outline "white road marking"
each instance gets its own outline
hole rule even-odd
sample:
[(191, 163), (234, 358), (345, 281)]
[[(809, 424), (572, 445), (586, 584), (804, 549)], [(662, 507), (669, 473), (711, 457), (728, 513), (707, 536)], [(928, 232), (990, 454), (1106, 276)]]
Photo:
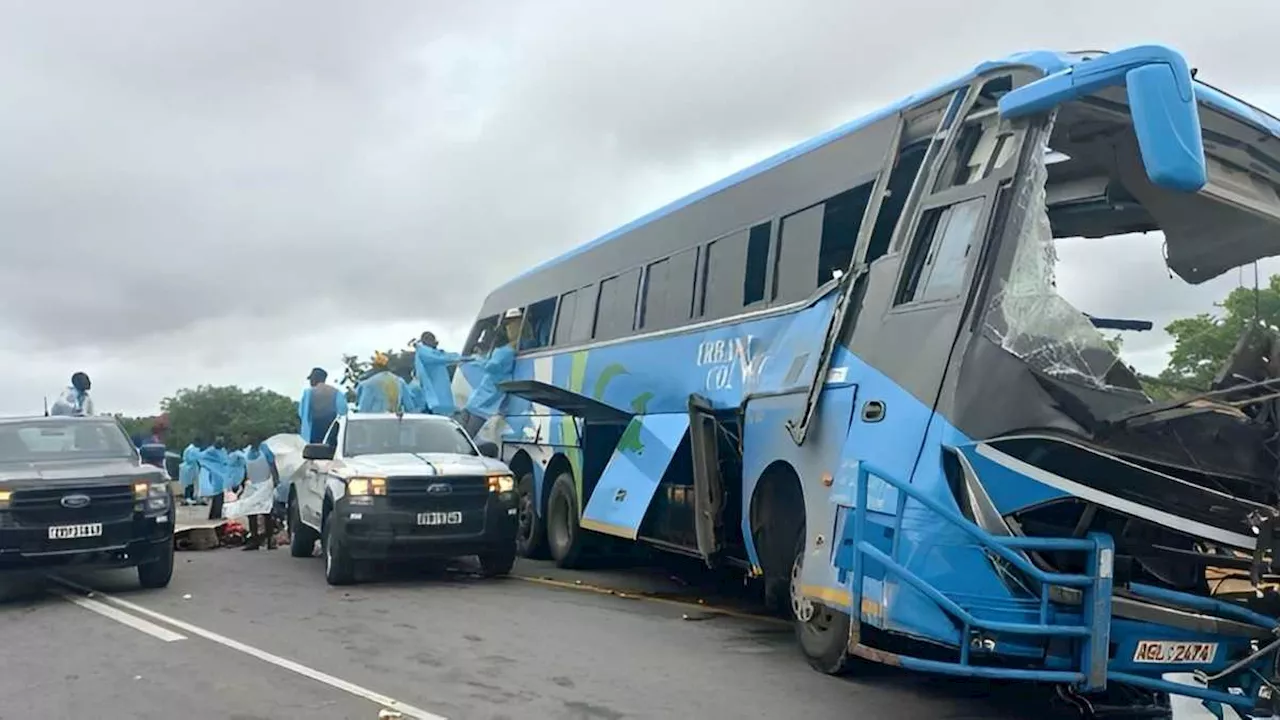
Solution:
[(73, 595), (64, 591), (51, 591), (75, 605), (113, 620), (165, 642), (172, 642), (186, 639), (185, 636), (92, 599)]
[(138, 614), (158, 620), (193, 635), (197, 636), (339, 690), (401, 713), (403, 717), (415, 720), (448, 720), (446, 717), (406, 704), (374, 691), (221, 635), (135, 604), (80, 585), (62, 578), (51, 578), (56, 582), (79, 592), (92, 593), (103, 601)]

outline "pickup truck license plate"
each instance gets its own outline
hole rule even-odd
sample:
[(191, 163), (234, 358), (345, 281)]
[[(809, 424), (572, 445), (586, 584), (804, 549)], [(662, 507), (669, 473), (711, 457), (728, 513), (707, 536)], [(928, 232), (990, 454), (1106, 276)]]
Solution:
[(1214, 661), (1218, 647), (1218, 643), (1173, 641), (1140, 640), (1137, 645), (1133, 658), (1135, 663), (1180, 664), (1208, 664)]
[(103, 534), (103, 527), (101, 523), (82, 524), (57, 526), (52, 526), (48, 528), (48, 539), (53, 540), (60, 540), (98, 537)]
[(419, 513), (417, 517), (417, 521), (419, 525), (427, 526), (456, 525), (462, 524), (463, 518), (461, 511), (451, 511), (447, 512), (429, 512)]

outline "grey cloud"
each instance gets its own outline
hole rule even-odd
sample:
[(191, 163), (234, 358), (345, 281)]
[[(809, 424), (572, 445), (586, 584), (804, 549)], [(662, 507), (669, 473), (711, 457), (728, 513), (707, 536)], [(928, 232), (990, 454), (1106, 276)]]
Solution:
[(653, 184), (732, 158), (775, 150), (994, 56), (1029, 47), (1118, 46), (1160, 33), (1205, 67), (1204, 75), (1242, 91), (1272, 84), (1263, 56), (1280, 9), (1265, 2), (1180, 7), (1157, 22), (1146, 3), (1085, 2), (1068, 13), (1030, 11), (1031, 3), (1007, 1), (947, 8), (916, 0), (867, 9), (831, 1), (594, 3), (551, 0), (465, 3), (183, 2), (12, 4), (0, 25), (0, 212), (9, 241), (0, 274), (4, 322), (38, 348), (86, 342), (116, 352), (209, 320), (275, 317), (280, 334), (297, 332), (299, 313), (314, 324), (444, 318), (464, 322), (488, 289), (526, 267), (645, 211), (664, 199)]

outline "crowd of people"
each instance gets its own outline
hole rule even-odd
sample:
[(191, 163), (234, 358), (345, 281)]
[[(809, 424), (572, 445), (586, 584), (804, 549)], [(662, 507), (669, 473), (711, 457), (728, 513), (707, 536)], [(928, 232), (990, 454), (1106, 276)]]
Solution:
[[(492, 329), (495, 334), (490, 350), (482, 357), (443, 351), (433, 333), (425, 331), (413, 344), (413, 374), (409, 381), (390, 370), (387, 353), (375, 353), (369, 370), (355, 387), (355, 409), (362, 413), (422, 413), (453, 416), (473, 437), (500, 408), (504, 397), (497, 384), (510, 378), (514, 367), (520, 317), (514, 316)], [(288, 485), (281, 482), (273, 454), (265, 439), (242, 437), (233, 442), (222, 436), (198, 437), (183, 450), (178, 472), (185, 505), (209, 505), (209, 520), (248, 516), (251, 525), (244, 549), (275, 548), (275, 517), (287, 501)], [(328, 372), (317, 366), (307, 376), (308, 384), (297, 405), (303, 441), (319, 444), (334, 420), (350, 411), (346, 393), (327, 382)], [(47, 414), (69, 416), (95, 415), (89, 375), (76, 371), (67, 387), (55, 400)], [(480, 373), (462, 408), (455, 407), (450, 368), (466, 363), (476, 363)], [(162, 416), (154, 421), (150, 433), (140, 433), (132, 439), (140, 450), (149, 446), (164, 448), (168, 429), (167, 417)], [(230, 491), (234, 508), (225, 501)]]
[[(492, 348), (483, 358), (440, 350), (434, 333), (426, 332), (413, 344), (414, 368), (412, 380), (407, 380), (389, 369), (390, 359), (386, 353), (375, 352), (366, 375), (358, 381), (355, 391), (356, 411), (363, 413), (421, 413), (453, 416), (473, 437), (498, 410), (504, 397), (497, 384), (511, 377), (515, 362), (517, 333), (512, 332), (509, 324), (495, 327), (496, 338)], [(323, 368), (314, 368), (308, 376), (309, 387), (305, 389), (298, 403), (302, 438), (311, 443), (323, 442), (325, 433), (335, 418), (349, 412), (347, 397), (341, 390), (327, 383), (328, 374)], [(475, 362), (480, 370), (480, 379), (473, 387), (462, 409), (455, 407), (449, 367)]]

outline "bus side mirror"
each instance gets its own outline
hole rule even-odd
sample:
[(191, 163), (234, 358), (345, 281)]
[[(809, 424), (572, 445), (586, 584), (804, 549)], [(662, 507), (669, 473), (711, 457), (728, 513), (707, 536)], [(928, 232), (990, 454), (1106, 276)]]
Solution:
[(1132, 120), (1146, 173), (1152, 184), (1174, 191), (1197, 192), (1207, 183), (1207, 172), (1200, 121), (1193, 89), (1187, 99), (1173, 69), (1169, 64), (1158, 63), (1135, 68), (1126, 73), (1126, 86)]
[(1010, 119), (1049, 111), (1061, 104), (1088, 96), (1110, 87), (1124, 84), (1129, 102), (1131, 119), (1147, 175), (1153, 185), (1179, 192), (1197, 192), (1207, 183), (1206, 162), (1192, 75), (1183, 55), (1167, 47), (1150, 45), (1133, 47), (1097, 57), (1060, 70), (1005, 94), (998, 102), (1001, 115)]
[(481, 455), (488, 458), (498, 459), (500, 453), (498, 445), (496, 443), (489, 441), (485, 441), (477, 443), (477, 448)]
[(334, 448), (322, 443), (309, 443), (303, 447), (302, 456), (304, 460), (332, 460), (334, 457)]

